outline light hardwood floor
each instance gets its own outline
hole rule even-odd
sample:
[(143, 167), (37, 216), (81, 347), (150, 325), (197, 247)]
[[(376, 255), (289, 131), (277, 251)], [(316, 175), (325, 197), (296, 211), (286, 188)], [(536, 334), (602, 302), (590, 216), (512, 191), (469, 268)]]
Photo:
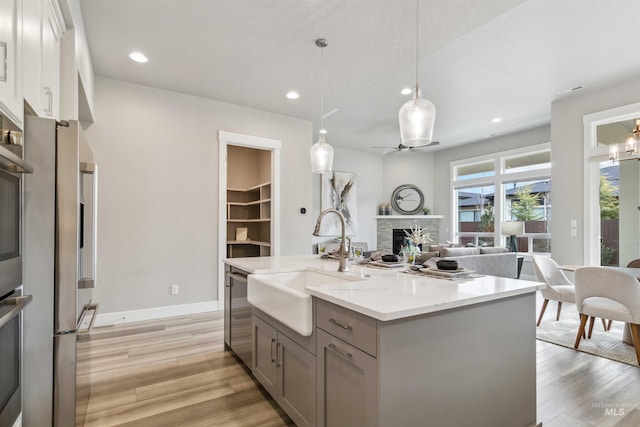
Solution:
[[(223, 316), (221, 312), (177, 317), (94, 329), (91, 339), (79, 343), (78, 379), (89, 382), (91, 391), (84, 426), (147, 426), (151, 427), (176, 426), (279, 426), (292, 425), (291, 421), (229, 352), (223, 351)], [(537, 341), (538, 420), (546, 427), (610, 426), (623, 427), (640, 426), (640, 369), (634, 367), (543, 342)]]
[(223, 314), (220, 312), (176, 317), (152, 321), (131, 323), (113, 327), (95, 328), (89, 340), (80, 342), (78, 346), (78, 381), (89, 381), (91, 391), (84, 426), (147, 426), (151, 427), (200, 426), (277, 426), (294, 425), (291, 421), (254, 380), (230, 352), (223, 351)]

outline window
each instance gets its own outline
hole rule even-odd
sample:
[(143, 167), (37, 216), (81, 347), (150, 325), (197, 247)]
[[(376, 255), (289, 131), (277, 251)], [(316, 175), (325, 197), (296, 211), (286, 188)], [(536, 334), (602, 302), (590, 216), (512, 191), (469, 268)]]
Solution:
[(510, 174), (540, 169), (547, 169), (551, 167), (550, 150), (544, 150), (546, 151), (536, 152), (530, 154), (504, 158), (504, 172)]
[[(634, 223), (636, 214), (633, 208), (636, 204), (638, 191), (638, 162), (612, 162), (608, 160), (600, 163), (599, 211), (601, 244), (600, 249), (600, 266), (620, 266), (621, 254), (624, 266), (628, 260), (636, 257), (635, 247), (637, 247), (637, 235), (630, 230), (629, 223)], [(620, 233), (620, 219), (629, 221), (624, 233)]]
[(467, 180), (477, 178), (494, 176), (495, 172), (495, 168), (494, 161), (490, 160), (492, 161), (469, 164), (462, 165), (455, 168), (455, 176), (457, 180)]
[(551, 213), (550, 144), (543, 144), (532, 148), (509, 151), (471, 160), (454, 162), (451, 164), (452, 188), (454, 203), (452, 207), (454, 220), (452, 226), (454, 240), (461, 244), (471, 243), (480, 246), (506, 245), (506, 236), (501, 236), (500, 223), (508, 221), (523, 221), (525, 225), (525, 234), (517, 237), (519, 252), (532, 253), (550, 253), (550, 225)]
[[(504, 221), (523, 221), (525, 225), (525, 235), (535, 234), (539, 236), (523, 237), (518, 237), (518, 247), (520, 252), (550, 252), (550, 238), (541, 236), (549, 233), (551, 209), (550, 198), (551, 192), (550, 179), (542, 179), (540, 180), (518, 181), (503, 184), (503, 205), (505, 209)], [(533, 250), (529, 251), (529, 244), (533, 245)]]
[(471, 243), (475, 245), (489, 246), (493, 246), (494, 218), (493, 211), (494, 199), (494, 185), (484, 186), (458, 188), (455, 192), (455, 196), (457, 200), (459, 241), (462, 244)]

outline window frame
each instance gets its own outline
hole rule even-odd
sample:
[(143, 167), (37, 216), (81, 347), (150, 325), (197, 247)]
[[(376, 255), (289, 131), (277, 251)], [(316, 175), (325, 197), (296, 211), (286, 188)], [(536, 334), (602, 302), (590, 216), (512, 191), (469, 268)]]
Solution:
[[(474, 237), (474, 241), (478, 242), (478, 237), (493, 237), (495, 245), (506, 245), (506, 236), (502, 236), (500, 232), (500, 225), (506, 215), (503, 204), (504, 196), (504, 185), (509, 183), (542, 179), (551, 181), (551, 166), (512, 173), (506, 171), (505, 161), (512, 158), (529, 155), (551, 150), (551, 142), (489, 154), (472, 158), (458, 160), (450, 162), (450, 193), (452, 201), (450, 205), (450, 240), (459, 241), (460, 237)], [(459, 232), (459, 216), (457, 191), (482, 186), (494, 186), (494, 232)], [(494, 163), (494, 176), (481, 177), (469, 179), (456, 180), (458, 168), (480, 163), (490, 162)], [(533, 239), (551, 239), (551, 233), (525, 233), (524, 237), (528, 237), (528, 252), (520, 254), (533, 254)]]

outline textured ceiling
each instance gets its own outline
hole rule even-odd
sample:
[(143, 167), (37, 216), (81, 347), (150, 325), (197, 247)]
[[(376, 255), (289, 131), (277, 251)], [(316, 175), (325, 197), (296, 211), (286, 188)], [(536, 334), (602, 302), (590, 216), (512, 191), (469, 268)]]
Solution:
[[(370, 146), (396, 146), (399, 142), (397, 111), (408, 97), (400, 94), (402, 88), (415, 85), (415, 1), (400, 0), (80, 0), (96, 75), (162, 88), (312, 120), (319, 129), (320, 49), (315, 46), (315, 39), (325, 37), (330, 44), (325, 50), (325, 111), (339, 110), (325, 119), (328, 142), (335, 146), (374, 151)], [(433, 102), (437, 110), (434, 138), (442, 142), (434, 150), (482, 140), (492, 134), (503, 134), (550, 122), (550, 104), (564, 90), (583, 84), (589, 89), (640, 73), (640, 28), (637, 24), (640, 8), (639, 0), (604, 1), (600, 0), (421, 0), (419, 20), (420, 83), (424, 96)], [(132, 50), (140, 50), (150, 58), (148, 64), (135, 64), (127, 58)], [(291, 101), (283, 96), (292, 88), (302, 94), (299, 100)], [(493, 124), (491, 118), (502, 117), (502, 123)]]

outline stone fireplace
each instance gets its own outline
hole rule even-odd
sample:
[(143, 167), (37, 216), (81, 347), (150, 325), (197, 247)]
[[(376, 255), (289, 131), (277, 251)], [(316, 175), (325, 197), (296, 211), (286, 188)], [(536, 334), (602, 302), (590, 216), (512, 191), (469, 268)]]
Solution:
[[(439, 231), (440, 222), (443, 216), (439, 215), (426, 215), (413, 216), (391, 215), (389, 216), (377, 216), (377, 249), (385, 253), (398, 253), (399, 248), (395, 248), (398, 244), (402, 245), (404, 240), (404, 230), (410, 230), (411, 227), (419, 226), (427, 230), (434, 244), (439, 241)], [(395, 236), (395, 244), (394, 241), (394, 234)]]

